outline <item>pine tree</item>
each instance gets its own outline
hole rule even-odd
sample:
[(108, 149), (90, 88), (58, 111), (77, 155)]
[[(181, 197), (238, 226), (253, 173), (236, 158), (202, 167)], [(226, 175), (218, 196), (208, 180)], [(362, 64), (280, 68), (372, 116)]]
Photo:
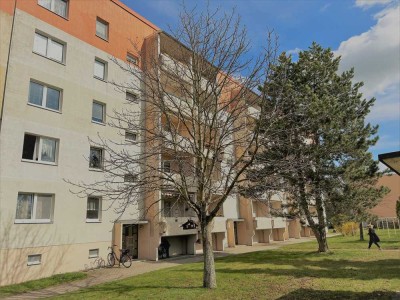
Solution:
[(290, 196), (281, 214), (299, 216), (311, 227), (317, 239), (319, 252), (329, 251), (326, 236), (326, 206), (339, 206), (346, 202), (350, 203), (349, 207), (363, 211), (382, 196), (382, 191), (375, 190), (374, 183), (378, 175), (377, 162), (373, 161), (367, 149), (377, 142), (377, 127), (365, 123), (365, 119), (375, 99), (365, 100), (359, 90), (363, 83), (352, 83), (354, 69), (338, 74), (340, 57), (335, 57), (332, 51), (313, 43), (309, 49), (300, 53), (297, 63), (284, 53), (280, 56), (269, 79), (261, 89), (264, 95), (264, 113), (260, 118), (260, 124), (263, 129), (261, 141), (263, 151), (257, 155), (255, 167), (249, 172), (248, 177), (253, 182), (247, 192), (256, 197), (271, 190), (284, 191)]

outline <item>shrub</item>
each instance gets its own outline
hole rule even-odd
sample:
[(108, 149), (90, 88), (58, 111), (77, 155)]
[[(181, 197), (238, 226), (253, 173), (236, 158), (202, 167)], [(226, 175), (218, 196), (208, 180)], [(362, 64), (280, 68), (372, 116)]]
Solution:
[(345, 223), (338, 227), (337, 229), (342, 235), (347, 236), (351, 235), (353, 236), (358, 234), (359, 232), (359, 223), (353, 222), (345, 222)]

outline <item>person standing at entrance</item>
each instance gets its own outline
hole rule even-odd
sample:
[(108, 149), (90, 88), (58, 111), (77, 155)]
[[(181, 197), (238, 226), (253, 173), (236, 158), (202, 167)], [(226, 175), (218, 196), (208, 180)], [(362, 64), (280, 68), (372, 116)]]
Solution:
[(381, 246), (377, 243), (381, 241), (380, 240), (377, 234), (376, 234), (372, 224), (371, 224), (369, 225), (368, 226), (369, 244), (368, 250), (369, 249), (370, 249), (373, 243), (381, 250)]

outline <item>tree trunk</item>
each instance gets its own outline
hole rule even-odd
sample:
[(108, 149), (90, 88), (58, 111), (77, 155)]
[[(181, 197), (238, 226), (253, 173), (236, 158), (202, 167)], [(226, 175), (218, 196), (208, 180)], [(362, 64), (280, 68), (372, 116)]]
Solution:
[(203, 248), (204, 261), (203, 280), (203, 287), (208, 288), (217, 288), (216, 277), (215, 266), (213, 250), (212, 243), (212, 222), (208, 223), (202, 222), (201, 225), (202, 240)]
[(364, 241), (364, 237), (363, 228), (362, 222), (360, 222), (359, 225), (360, 237), (360, 241)]
[(329, 252), (329, 248), (328, 246), (326, 232), (325, 227), (318, 225), (317, 226), (315, 232), (314, 231), (318, 244), (318, 252)]

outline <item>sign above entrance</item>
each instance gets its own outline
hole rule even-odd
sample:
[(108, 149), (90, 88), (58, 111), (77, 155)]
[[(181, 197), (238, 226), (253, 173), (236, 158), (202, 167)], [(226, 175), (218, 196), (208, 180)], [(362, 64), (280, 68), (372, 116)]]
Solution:
[(184, 230), (196, 229), (198, 226), (194, 221), (189, 219), (189, 220), (181, 225), (181, 226), (183, 229)]

